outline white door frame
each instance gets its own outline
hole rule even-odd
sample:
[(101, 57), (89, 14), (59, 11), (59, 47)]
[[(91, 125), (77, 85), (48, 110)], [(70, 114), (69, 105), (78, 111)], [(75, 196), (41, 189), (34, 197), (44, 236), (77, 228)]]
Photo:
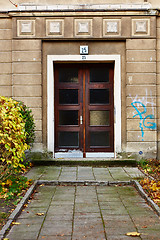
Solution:
[[(121, 59), (120, 55), (89, 55), (85, 56), (79, 55), (48, 55), (47, 58), (47, 143), (48, 151), (49, 151), (53, 152), (53, 156), (55, 157), (54, 148), (55, 143), (54, 134), (54, 79), (54, 63), (59, 62), (75, 62), (98, 63), (102, 62), (103, 63), (112, 62), (116, 63), (114, 65), (114, 153), (87, 153), (89, 154), (85, 156), (87, 157), (116, 157), (116, 152), (120, 152), (121, 150)], [(71, 155), (69, 156), (68, 154), (68, 157), (72, 157)], [(62, 152), (62, 156), (63, 158), (63, 154)]]

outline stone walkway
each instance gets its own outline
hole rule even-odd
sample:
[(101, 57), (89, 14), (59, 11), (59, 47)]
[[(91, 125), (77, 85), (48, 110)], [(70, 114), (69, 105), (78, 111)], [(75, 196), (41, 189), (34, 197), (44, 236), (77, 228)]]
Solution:
[[(138, 194), (134, 187), (130, 186), (52, 186), (48, 186), (42, 184), (37, 189), (35, 194), (17, 220), (19, 224), (12, 227), (7, 237), (10, 240), (38, 240), (42, 239), (51, 240), (81, 240), (85, 239), (90, 240), (130, 240), (132, 237), (125, 235), (129, 232), (137, 232), (141, 234), (139, 237), (134, 237), (134, 239), (151, 240), (160, 240), (160, 219)], [(68, 181), (73, 180), (88, 180), (111, 181), (119, 180), (124, 181), (142, 177), (142, 173), (136, 168), (103, 168), (81, 167), (57, 167), (49, 166), (47, 167), (35, 167), (27, 174), (29, 178), (35, 179), (54, 180), (64, 180)]]

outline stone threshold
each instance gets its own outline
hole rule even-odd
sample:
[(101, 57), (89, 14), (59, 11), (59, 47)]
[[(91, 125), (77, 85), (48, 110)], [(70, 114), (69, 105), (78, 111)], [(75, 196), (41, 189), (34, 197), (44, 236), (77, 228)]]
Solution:
[(38, 158), (32, 158), (31, 156), (31, 162), (36, 166), (44, 165), (44, 166), (48, 165), (63, 166), (61, 165), (72, 166), (110, 166), (115, 166), (119, 167), (126, 166), (137, 166), (138, 162), (137, 160), (133, 159), (109, 158), (68, 158), (50, 159), (43, 158), (43, 156), (42, 156)]
[(36, 180), (28, 190), (23, 198), (12, 213), (9, 218), (9, 219), (0, 232), (0, 240), (2, 240), (10, 229), (12, 225), (12, 221), (13, 223), (21, 213), (22, 209), (23, 211), (24, 206), (27, 202), (32, 194), (36, 189), (39, 185), (44, 184), (44, 185), (61, 186), (106, 186), (122, 186), (129, 185), (135, 187), (135, 188), (141, 196), (142, 198), (146, 200), (146, 201), (152, 208), (159, 217), (160, 215), (160, 209), (157, 204), (154, 203), (148, 196), (144, 191), (143, 189), (137, 180), (123, 181), (77, 181), (56, 181), (40, 180)]

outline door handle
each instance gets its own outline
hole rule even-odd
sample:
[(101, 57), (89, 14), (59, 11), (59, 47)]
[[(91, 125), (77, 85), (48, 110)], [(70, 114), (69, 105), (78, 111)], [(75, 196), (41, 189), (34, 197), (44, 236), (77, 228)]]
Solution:
[(80, 116), (80, 123), (82, 126), (83, 122), (83, 118), (84, 117)]

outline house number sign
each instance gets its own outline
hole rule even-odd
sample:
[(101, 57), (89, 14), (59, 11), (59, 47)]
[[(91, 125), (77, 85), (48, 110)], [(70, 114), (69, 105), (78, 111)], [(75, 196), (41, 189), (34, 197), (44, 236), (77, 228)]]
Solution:
[(80, 54), (83, 55), (88, 55), (88, 46), (80, 46)]

